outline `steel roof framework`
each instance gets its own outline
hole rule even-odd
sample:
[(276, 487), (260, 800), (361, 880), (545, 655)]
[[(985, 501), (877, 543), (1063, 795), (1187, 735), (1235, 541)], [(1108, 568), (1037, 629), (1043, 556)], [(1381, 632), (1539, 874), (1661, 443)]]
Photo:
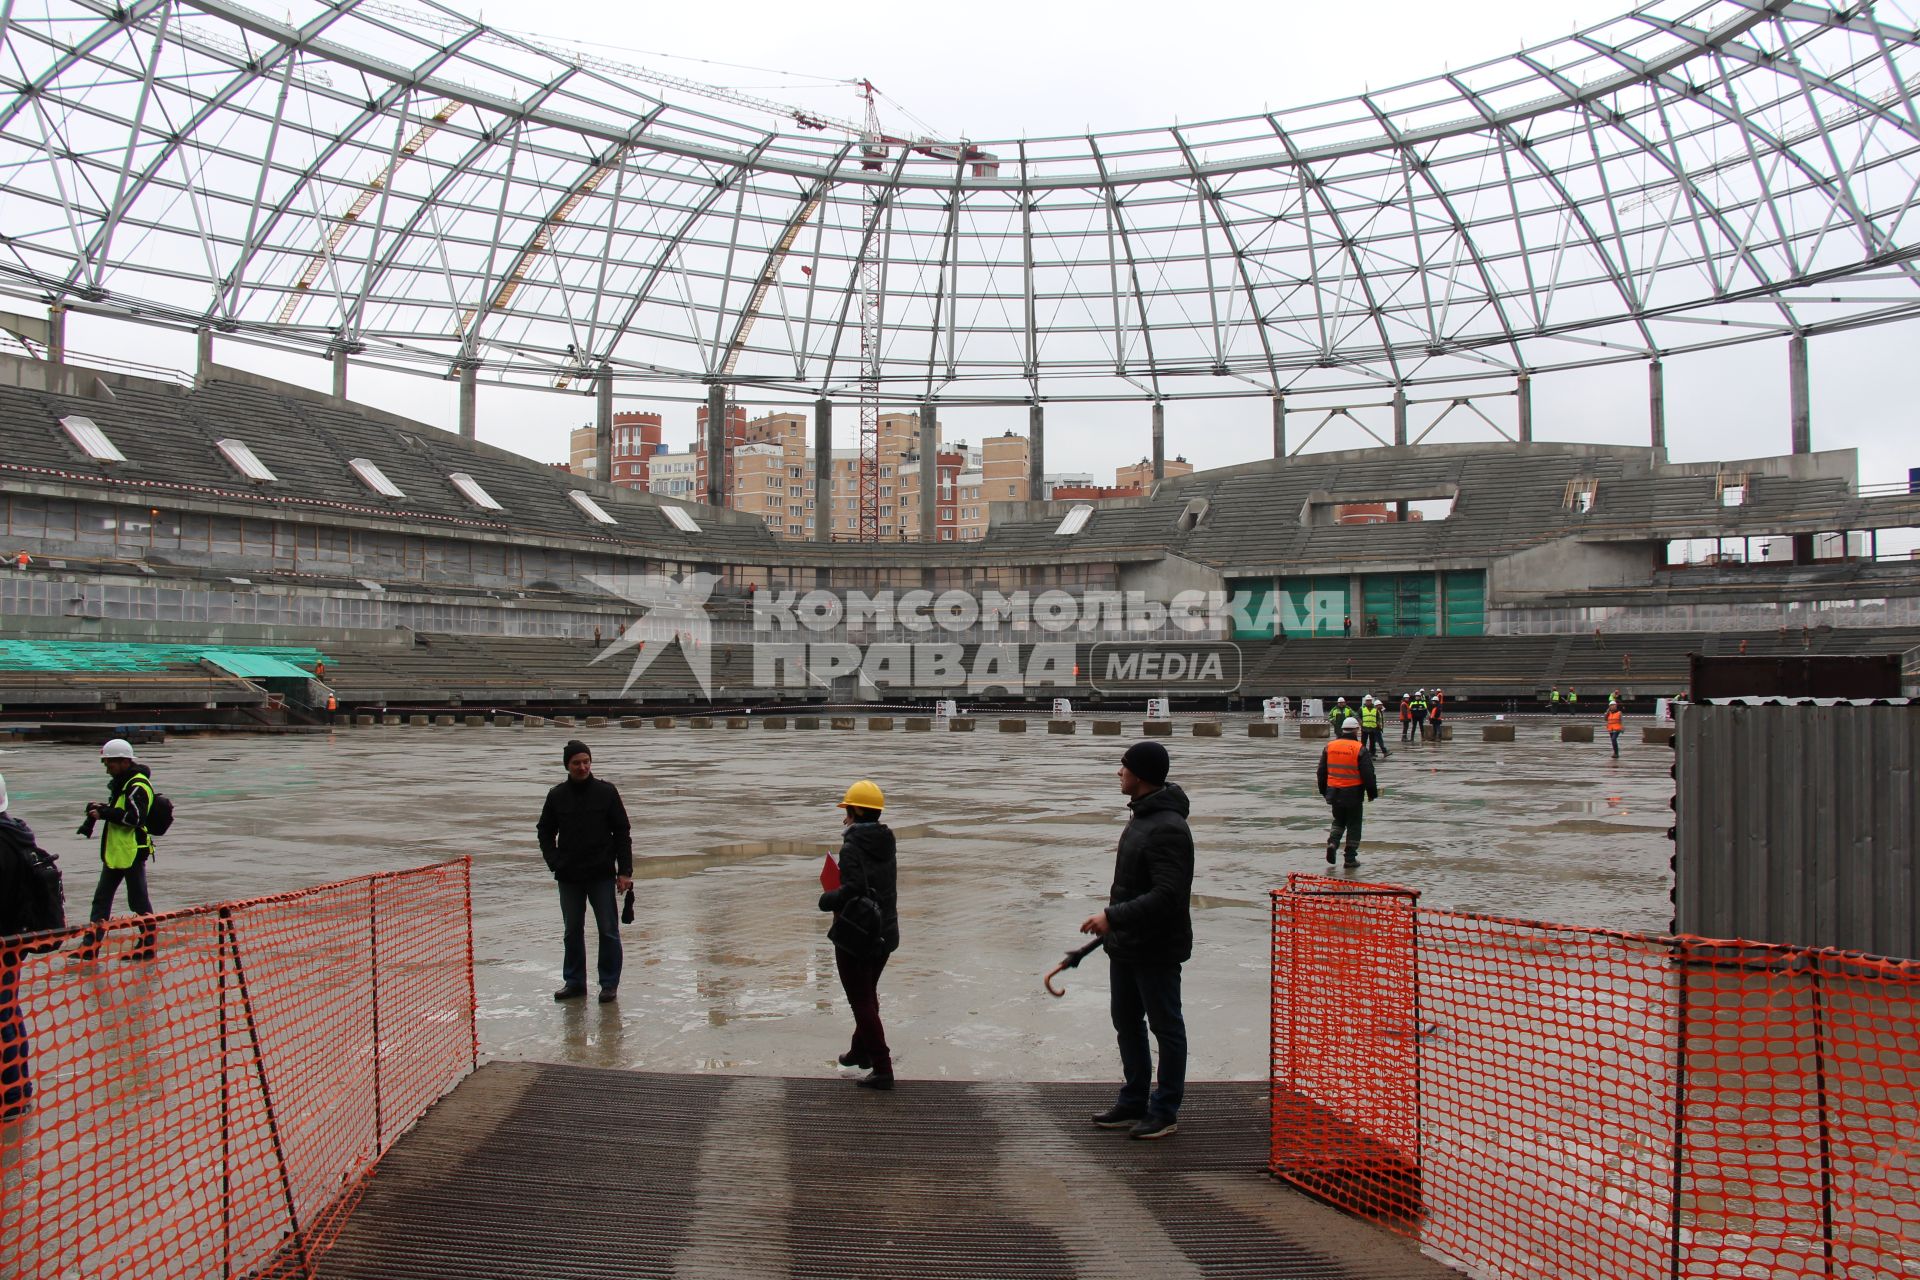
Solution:
[(1165, 129), (995, 142), (998, 176), (899, 148), (872, 170), (853, 140), (734, 120), (674, 99), (600, 58), (491, 30), (429, 0), (294, 0), (284, 21), (224, 0), (0, 0), (0, 291), (20, 299), (197, 328), (436, 375), (469, 364), (501, 383), (542, 387), (598, 371), (623, 384), (727, 381), (767, 400), (855, 397), (860, 379), (859, 277), (863, 258), (885, 279), (880, 378), (887, 397), (961, 404), (1247, 395), (1470, 382), (1898, 320), (1920, 312), (1919, 35), (1909, 14), (1887, 1), (1834, 10), (1782, 0), (1662, 0), (1566, 39), (1425, 81), (1298, 109)]

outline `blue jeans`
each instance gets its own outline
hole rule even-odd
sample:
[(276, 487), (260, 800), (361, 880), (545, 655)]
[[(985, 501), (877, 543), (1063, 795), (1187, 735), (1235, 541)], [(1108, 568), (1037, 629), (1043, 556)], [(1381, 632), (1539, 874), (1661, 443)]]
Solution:
[[(1149, 1117), (1175, 1119), (1183, 1099), (1187, 1057), (1187, 1039), (1181, 1010), (1180, 963), (1140, 963), (1111, 959), (1111, 1012), (1123, 1065), (1124, 1083), (1118, 1095), (1118, 1106), (1131, 1110), (1143, 1110)], [(1149, 1092), (1154, 1066), (1147, 1037), (1150, 1028), (1159, 1050), (1159, 1083)]]
[(12, 1118), (24, 1111), (33, 1091), (29, 1061), (30, 1047), (25, 1023), (18, 1001), (19, 953), (0, 948), (0, 1119)]
[(600, 987), (604, 990), (616, 990), (620, 983), (623, 961), (614, 879), (610, 877), (584, 883), (558, 882), (564, 928), (563, 959), (563, 983), (566, 987), (584, 989), (586, 985), (585, 970), (584, 922), (587, 905), (592, 905), (598, 935), (597, 968)]

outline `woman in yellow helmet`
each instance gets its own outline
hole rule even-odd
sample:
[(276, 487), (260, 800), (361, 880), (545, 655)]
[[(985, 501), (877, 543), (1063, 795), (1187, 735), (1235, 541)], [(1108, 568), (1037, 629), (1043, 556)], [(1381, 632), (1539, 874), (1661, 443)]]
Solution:
[(895, 835), (880, 820), (885, 801), (881, 790), (870, 780), (860, 780), (849, 787), (839, 805), (844, 811), (842, 844), (838, 854), (840, 885), (820, 895), (819, 909), (835, 913), (828, 935), (835, 945), (836, 965), (856, 1023), (850, 1049), (838, 1059), (841, 1065), (868, 1069), (871, 1073), (856, 1082), (862, 1087), (890, 1091), (894, 1082), (893, 1066), (878, 1008), (877, 985), (888, 957), (900, 944), (896, 902), (897, 870)]

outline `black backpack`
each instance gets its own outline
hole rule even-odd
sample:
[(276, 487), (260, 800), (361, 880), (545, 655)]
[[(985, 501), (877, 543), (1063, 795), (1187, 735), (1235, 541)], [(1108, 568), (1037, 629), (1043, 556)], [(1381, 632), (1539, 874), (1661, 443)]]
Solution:
[[(23, 932), (30, 934), (63, 931), (66, 927), (63, 878), (55, 855), (35, 845), (22, 846), (8, 834), (0, 836), (18, 852), (23, 866), (24, 909), (22, 913)], [(21, 948), (34, 953), (59, 949), (59, 939)]]
[(151, 836), (164, 836), (173, 824), (175, 813), (174, 804), (168, 796), (154, 791), (148, 809), (144, 830)]

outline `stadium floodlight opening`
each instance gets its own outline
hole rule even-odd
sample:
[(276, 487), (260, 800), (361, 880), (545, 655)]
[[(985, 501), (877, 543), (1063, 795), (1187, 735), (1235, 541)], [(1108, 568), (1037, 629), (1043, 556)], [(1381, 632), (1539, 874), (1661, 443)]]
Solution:
[(111, 463), (127, 461), (126, 457), (113, 443), (93, 420), (83, 415), (68, 415), (59, 419), (60, 424), (74, 444), (90, 457), (98, 461)]
[(618, 521), (599, 505), (595, 499), (581, 490), (569, 489), (568, 496), (583, 512), (597, 523), (605, 525), (616, 525)]
[[(665, 398), (699, 399), (717, 377), (761, 404), (866, 399), (987, 405), (1263, 397), (1465, 384), (1513, 389), (1536, 374), (1920, 317), (1920, 31), (1891, 0), (1836, 6), (1745, 0), (1659, 0), (1520, 53), (1332, 102), (1159, 127), (951, 145), (879, 144), (665, 86), (662, 77), (594, 50), (495, 30), (431, 0), (293, 0), (270, 11), (219, 0), (113, 7), (86, 0), (23, 0), (5, 25), (11, 97), (0, 97), (0, 193), (10, 214), (0, 292), (39, 305), (230, 335), (237, 341), (425, 375), (576, 392), (590, 378)], [(872, 326), (861, 324), (864, 277), (885, 282)]]
[(1077, 504), (1071, 508), (1054, 532), (1056, 536), (1072, 536), (1082, 531), (1094, 513), (1095, 508), (1089, 504)]
[(463, 472), (449, 473), (448, 479), (462, 495), (477, 506), (489, 510), (499, 511), (503, 509), (500, 503), (491, 496), (470, 474)]
[(685, 509), (674, 505), (662, 504), (660, 509), (671, 524), (684, 532), (696, 534), (703, 532), (701, 527)]
[(246, 479), (257, 482), (269, 483), (277, 480), (275, 474), (261, 462), (257, 456), (246, 443), (237, 439), (228, 438), (216, 440), (216, 446), (229, 463)]
[(402, 498), (406, 495), (372, 462), (364, 458), (356, 458), (349, 461), (349, 466), (363, 483), (374, 492), (389, 497)]

